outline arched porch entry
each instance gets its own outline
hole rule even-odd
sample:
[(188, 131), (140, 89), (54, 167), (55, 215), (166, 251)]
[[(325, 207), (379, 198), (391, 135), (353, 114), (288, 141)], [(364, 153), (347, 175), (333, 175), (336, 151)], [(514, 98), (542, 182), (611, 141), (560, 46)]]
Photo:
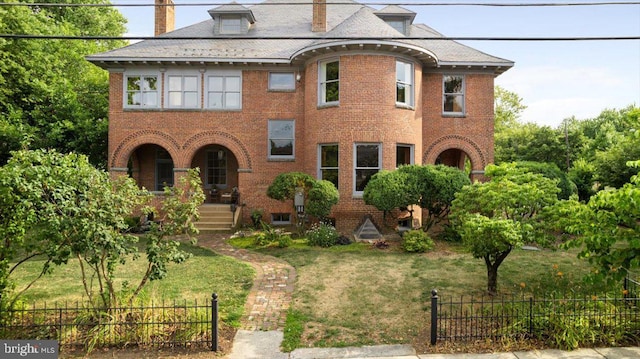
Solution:
[(478, 179), (482, 180), (484, 173), (484, 169), (488, 164), (489, 155), (478, 144), (466, 137), (457, 135), (448, 135), (440, 138), (432, 143), (426, 150), (423, 157), (424, 164), (442, 164), (458, 168), (467, 171), (472, 180)]
[(205, 202), (210, 203), (214, 203), (225, 202), (226, 196), (230, 194), (234, 188), (239, 188), (239, 178), (238, 174), (239, 164), (238, 159), (230, 149), (222, 145), (216, 144), (211, 144), (203, 147), (198, 150), (193, 157), (190, 168), (200, 168), (200, 175), (206, 195), (207, 194)]
[(175, 182), (174, 173), (174, 161), (169, 151), (160, 145), (154, 144), (144, 144), (137, 147), (132, 151), (128, 161), (127, 172), (136, 182), (140, 186), (152, 191), (163, 191), (165, 186), (173, 186)]

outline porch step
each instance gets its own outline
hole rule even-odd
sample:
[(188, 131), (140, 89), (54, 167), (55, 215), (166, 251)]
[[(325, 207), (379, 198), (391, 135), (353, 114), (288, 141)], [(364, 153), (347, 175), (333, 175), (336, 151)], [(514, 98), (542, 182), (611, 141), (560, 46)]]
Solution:
[(210, 232), (229, 231), (233, 228), (233, 214), (231, 211), (229, 204), (204, 204), (199, 207), (200, 219), (197, 223), (196, 221), (196, 226), (200, 231), (202, 233)]

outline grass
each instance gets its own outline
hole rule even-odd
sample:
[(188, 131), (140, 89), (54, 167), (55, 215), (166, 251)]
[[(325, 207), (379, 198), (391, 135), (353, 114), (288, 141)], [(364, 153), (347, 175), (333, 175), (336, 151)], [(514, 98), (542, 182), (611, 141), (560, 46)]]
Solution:
[[(432, 289), (437, 289), (442, 299), (464, 296), (482, 296), (486, 291), (486, 268), (482, 259), (474, 259), (461, 245), (436, 241), (436, 248), (426, 254), (412, 254), (401, 251), (398, 242), (391, 241), (389, 249), (379, 250), (368, 244), (359, 243), (328, 248), (309, 247), (301, 240), (295, 240), (291, 247), (284, 249), (270, 247), (253, 249), (286, 260), (297, 269), (297, 280), (293, 303), (287, 317), (283, 350), (290, 350), (300, 347), (334, 347), (385, 344), (409, 343), (418, 348), (423, 347), (428, 340), (429, 304)], [(515, 249), (499, 269), (498, 285), (501, 294), (542, 294), (550, 291), (581, 290), (588, 291), (593, 289), (581, 280), (589, 271), (588, 263), (576, 258), (577, 251), (527, 250)], [(249, 237), (230, 242), (245, 248), (253, 248)]]
[[(189, 302), (210, 300), (213, 292), (218, 293), (221, 319), (231, 326), (238, 327), (248, 293), (252, 285), (255, 272), (251, 266), (229, 257), (218, 255), (208, 249), (183, 243), (180, 248), (193, 255), (183, 264), (169, 264), (167, 278), (148, 283), (141, 296), (144, 300), (157, 302), (166, 301)], [(84, 291), (81, 280), (81, 274), (77, 260), (71, 259), (68, 264), (54, 268), (53, 273), (42, 278), (26, 291), (22, 299), (27, 302), (47, 302), (70, 303), (85, 301)], [(144, 252), (139, 260), (128, 259), (126, 265), (120, 265), (116, 274), (116, 288), (120, 288), (126, 281), (131, 286), (137, 285), (145, 269)], [(39, 273), (43, 263), (42, 259), (34, 259), (22, 265), (15, 274), (18, 289), (22, 288)]]

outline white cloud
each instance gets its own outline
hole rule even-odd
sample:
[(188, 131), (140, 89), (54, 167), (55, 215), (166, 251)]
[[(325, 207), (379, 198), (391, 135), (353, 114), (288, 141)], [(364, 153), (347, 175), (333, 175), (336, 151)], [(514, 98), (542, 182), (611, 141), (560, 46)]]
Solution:
[(523, 122), (534, 122), (542, 125), (557, 126), (566, 118), (573, 116), (580, 119), (596, 117), (605, 108), (621, 108), (638, 101), (638, 89), (623, 72), (617, 74), (614, 69), (605, 67), (581, 67), (539, 66), (518, 68), (517, 66), (496, 78), (496, 84), (516, 93), (523, 98), (523, 102), (527, 107), (522, 116)]

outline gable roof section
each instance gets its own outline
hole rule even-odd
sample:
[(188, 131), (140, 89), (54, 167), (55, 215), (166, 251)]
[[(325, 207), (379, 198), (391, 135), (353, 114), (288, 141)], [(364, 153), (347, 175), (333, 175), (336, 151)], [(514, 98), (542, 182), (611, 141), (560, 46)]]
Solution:
[(493, 70), (498, 75), (513, 66), (513, 62), (490, 55), (454, 41), (445, 39), (443, 35), (425, 25), (415, 24), (410, 27), (408, 37), (389, 26), (377, 13), (413, 13), (398, 6), (389, 6), (379, 11), (351, 0), (342, 0), (338, 3), (327, 2), (327, 32), (311, 32), (312, 4), (307, 1), (296, 3), (301, 0), (267, 0), (262, 3), (248, 7), (232, 3), (211, 10), (228, 12), (236, 10), (245, 13), (250, 10), (256, 20), (246, 34), (230, 35), (217, 35), (213, 33), (214, 24), (212, 19), (208, 20), (121, 48), (86, 57), (88, 61), (104, 68), (121, 67), (127, 64), (158, 64), (189, 63), (214, 64), (249, 64), (254, 63), (280, 65), (301, 64), (313, 57), (326, 53), (349, 50), (397, 52), (418, 59), (426, 67), (454, 67), (458, 66), (475, 67)]

